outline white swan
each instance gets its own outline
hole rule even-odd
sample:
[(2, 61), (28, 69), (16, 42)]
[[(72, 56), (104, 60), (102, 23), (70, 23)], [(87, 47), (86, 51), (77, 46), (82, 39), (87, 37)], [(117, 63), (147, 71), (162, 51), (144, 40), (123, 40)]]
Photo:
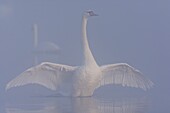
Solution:
[(22, 73), (17, 77), (9, 82), (6, 87), (6, 91), (7, 90), (13, 87), (22, 86), (28, 84), (39, 84), (44, 86), (52, 90), (56, 90), (59, 93), (65, 96), (92, 96), (95, 89), (103, 85), (108, 84), (119, 84), (123, 86), (128, 86), (138, 88), (142, 88), (143, 90), (147, 90), (153, 86), (153, 83), (148, 79), (143, 76), (139, 71), (125, 63), (113, 64), (106, 65), (102, 66), (98, 66), (93, 56), (89, 47), (87, 38), (86, 29), (87, 21), (89, 17), (94, 16), (98, 16), (92, 11), (86, 11), (83, 16), (82, 25), (82, 32), (83, 52), (84, 58), (81, 66), (71, 66), (59, 64), (56, 64), (48, 62), (44, 62), (39, 65), (30, 68)]
[(51, 42), (49, 42), (39, 43), (38, 30), (38, 25), (37, 24), (33, 24), (33, 32), (34, 38), (33, 36), (34, 40), (34, 49), (35, 49), (34, 53), (37, 54), (58, 54), (60, 48), (55, 44)]
[(60, 50), (60, 48), (55, 44), (51, 42), (49, 42), (39, 43), (38, 25), (37, 24), (33, 24), (33, 31), (34, 45), (34, 49), (33, 53), (34, 57), (34, 65), (37, 65), (38, 63), (38, 56), (41, 55), (58, 55)]

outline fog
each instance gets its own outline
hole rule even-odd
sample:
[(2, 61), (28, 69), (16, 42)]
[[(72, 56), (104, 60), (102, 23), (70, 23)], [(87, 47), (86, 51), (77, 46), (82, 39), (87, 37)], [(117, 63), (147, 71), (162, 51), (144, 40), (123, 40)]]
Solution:
[(101, 65), (115, 63), (127, 63), (138, 69), (148, 78), (154, 82), (154, 87), (150, 90), (146, 92), (142, 91), (139, 89), (127, 88), (123, 88), (119, 86), (106, 86), (105, 88), (101, 88), (96, 91), (94, 97), (108, 97), (113, 98), (112, 95), (120, 95), (124, 97), (138, 95), (146, 97), (151, 101), (150, 112), (169, 112), (170, 101), (169, 97), (170, 93), (170, 81), (169, 83), (170, 75), (170, 59), (170, 43), (170, 6), (169, 8), (170, 1), (166, 0), (144, 0), (140, 1), (130, 0), (111, 0), (103, 1), (89, 0), (83, 1), (73, 0), (68, 2), (59, 0), (31, 0), (27, 1), (19, 0), (1, 0), (0, 3), (0, 76), (0, 112), (5, 113), (6, 103), (13, 98), (15, 98), (23, 100), (22, 95), (28, 96), (39, 95), (43, 96), (56, 94), (54, 92), (40, 86), (34, 86), (30, 85), (5, 91), (5, 85), (11, 80), (28, 68), (35, 65), (34, 43), (32, 26), (36, 23), (39, 27), (39, 42), (51, 42), (57, 45), (61, 49), (58, 55), (38, 55), (38, 59), (37, 63), (44, 61), (48, 61), (71, 65), (80, 65), (82, 56), (81, 43), (81, 22), (83, 11), (90, 9), (95, 11), (100, 16), (89, 19), (88, 28), (88, 38), (92, 52), (98, 64)]

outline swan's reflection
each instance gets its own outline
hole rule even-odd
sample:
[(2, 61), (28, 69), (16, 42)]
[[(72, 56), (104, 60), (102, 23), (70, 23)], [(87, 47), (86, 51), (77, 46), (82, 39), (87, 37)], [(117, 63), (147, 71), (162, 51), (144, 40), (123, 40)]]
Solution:
[(44, 101), (38, 102), (37, 101), (32, 103), (9, 105), (6, 108), (6, 113), (144, 113), (147, 109), (148, 104), (147, 99), (133, 99), (135, 98), (129, 99), (120, 99), (107, 101), (105, 100), (93, 98), (49, 98), (51, 99), (44, 99)]

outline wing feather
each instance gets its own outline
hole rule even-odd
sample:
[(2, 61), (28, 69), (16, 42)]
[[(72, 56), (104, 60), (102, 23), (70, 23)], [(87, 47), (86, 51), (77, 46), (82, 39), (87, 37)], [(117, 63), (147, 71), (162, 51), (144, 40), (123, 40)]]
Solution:
[(143, 88), (141, 89), (146, 90), (152, 87), (153, 86), (153, 82), (148, 79), (142, 75), (142, 73), (138, 70), (137, 70), (134, 68), (125, 63), (117, 63), (119, 64), (115, 64), (105, 65), (100, 67), (102, 72), (102, 77), (103, 77), (101, 81), (100, 86), (102, 85), (111, 84), (119, 84), (123, 86), (126, 86), (138, 88)]
[(28, 84), (36, 84), (43, 85), (43, 86), (52, 90), (57, 90), (58, 87), (62, 86), (63, 83), (64, 85), (69, 83), (71, 79), (76, 68), (76, 67), (69, 66), (65, 65), (57, 64), (46, 62), (45, 62), (38, 65), (36, 66), (28, 69), (12, 80), (6, 85), (6, 90), (11, 89), (9, 88), (21, 86)]

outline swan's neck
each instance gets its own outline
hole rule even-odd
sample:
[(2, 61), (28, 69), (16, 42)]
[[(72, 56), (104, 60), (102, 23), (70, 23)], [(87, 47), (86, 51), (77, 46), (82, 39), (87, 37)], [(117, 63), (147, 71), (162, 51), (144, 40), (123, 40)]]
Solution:
[(86, 30), (87, 24), (87, 17), (83, 16), (82, 25), (82, 36), (83, 50), (83, 58), (84, 56), (83, 61), (83, 65), (93, 65), (91, 64), (96, 65), (97, 65), (95, 60), (93, 56), (89, 47), (88, 41), (87, 38), (87, 28)]
[(38, 44), (38, 28), (37, 24), (34, 24), (33, 27), (34, 39), (34, 47), (37, 48)]

